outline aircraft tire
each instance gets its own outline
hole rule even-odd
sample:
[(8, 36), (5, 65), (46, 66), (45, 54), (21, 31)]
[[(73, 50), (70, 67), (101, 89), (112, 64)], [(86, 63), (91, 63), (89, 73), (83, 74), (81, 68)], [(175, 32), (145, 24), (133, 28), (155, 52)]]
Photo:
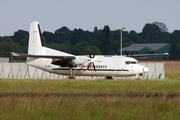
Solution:
[(106, 76), (106, 79), (113, 79), (113, 77), (111, 76)]

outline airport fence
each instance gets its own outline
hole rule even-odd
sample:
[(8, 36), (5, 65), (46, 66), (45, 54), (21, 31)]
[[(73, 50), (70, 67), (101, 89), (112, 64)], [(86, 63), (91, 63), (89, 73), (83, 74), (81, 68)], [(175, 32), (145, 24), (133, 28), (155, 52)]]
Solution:
[(139, 64), (144, 63), (164, 63), (164, 69), (167, 71), (175, 72), (179, 72), (180, 70), (180, 61), (138, 61), (141, 63)]
[(166, 71), (169, 71), (176, 72), (180, 71), (180, 61), (166, 61), (165, 63), (164, 61), (164, 66)]
[[(0, 63), (0, 78), (3, 79), (67, 79), (68, 77), (69, 76), (60, 75), (52, 73), (47, 72), (33, 67), (29, 66), (24, 63)], [(164, 63), (139, 63), (149, 68), (149, 72), (143, 75), (142, 78), (143, 79), (165, 79), (165, 70)], [(76, 79), (104, 79), (104, 77), (99, 76), (101, 77), (81, 76), (76, 76)], [(136, 76), (132, 76), (134, 77), (114, 77), (114, 79), (135, 79), (139, 78)], [(167, 66), (172, 69), (175, 69), (175, 65), (173, 66), (168, 64), (165, 66)]]

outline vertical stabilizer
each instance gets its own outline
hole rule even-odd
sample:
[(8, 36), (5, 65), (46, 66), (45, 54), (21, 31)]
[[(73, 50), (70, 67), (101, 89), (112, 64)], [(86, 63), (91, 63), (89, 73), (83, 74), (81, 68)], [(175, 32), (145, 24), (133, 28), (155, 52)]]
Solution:
[(40, 27), (38, 22), (32, 22), (30, 25), (30, 30), (29, 43), (28, 50), (28, 54), (43, 55), (45, 55), (46, 54), (45, 49), (45, 48), (42, 38)]

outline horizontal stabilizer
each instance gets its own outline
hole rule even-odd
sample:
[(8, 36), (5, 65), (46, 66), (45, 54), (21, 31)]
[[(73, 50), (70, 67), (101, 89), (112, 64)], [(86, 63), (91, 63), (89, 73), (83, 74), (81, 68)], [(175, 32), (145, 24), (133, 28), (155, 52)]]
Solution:
[(135, 58), (139, 58), (150, 57), (163, 56), (168, 56), (170, 54), (166, 53), (163, 53), (165, 54), (146, 54), (134, 55), (130, 57)]

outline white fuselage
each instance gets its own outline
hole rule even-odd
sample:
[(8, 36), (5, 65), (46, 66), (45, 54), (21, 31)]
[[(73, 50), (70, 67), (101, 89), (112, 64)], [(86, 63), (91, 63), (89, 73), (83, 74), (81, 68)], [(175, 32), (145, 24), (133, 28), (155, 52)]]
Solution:
[[(121, 77), (134, 76), (138, 74), (143, 74), (148, 72), (149, 70), (148, 68), (139, 64), (138, 63), (136, 59), (128, 57), (120, 56), (98, 56), (97, 54), (96, 59), (101, 62), (94, 62), (94, 64), (96, 68), (96, 73), (92, 65), (87, 71), (87, 64), (90, 62), (86, 60), (90, 57), (86, 56), (75, 56), (78, 57), (74, 60), (77, 64), (77, 66), (72, 68), (73, 72), (73, 75), (76, 76), (94, 76)], [(70, 75), (71, 73), (70, 68), (68, 67), (63, 67), (56, 65), (51, 64), (52, 59), (44, 58), (35, 58), (37, 59), (32, 59), (26, 62), (29, 65), (49, 72), (58, 74), (63, 75)], [(78, 66), (78, 63), (82, 63), (80, 64)]]

